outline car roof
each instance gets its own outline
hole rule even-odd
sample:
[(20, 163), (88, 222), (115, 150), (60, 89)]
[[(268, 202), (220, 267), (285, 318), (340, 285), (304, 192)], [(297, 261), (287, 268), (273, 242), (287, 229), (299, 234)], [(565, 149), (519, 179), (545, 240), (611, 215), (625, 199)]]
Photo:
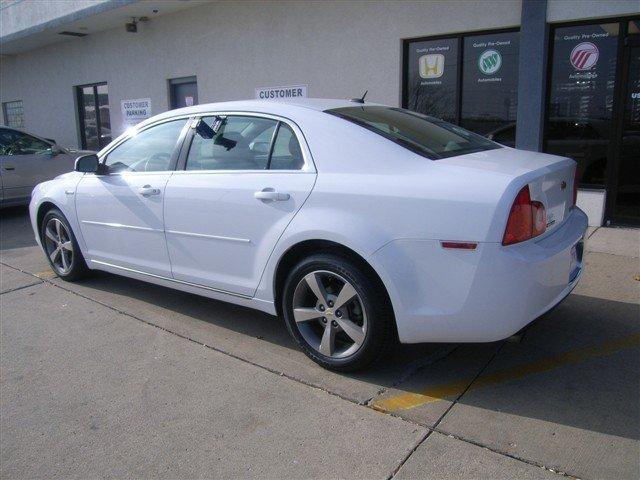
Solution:
[[(155, 116), (138, 125), (142, 126), (166, 118), (171, 118), (177, 116), (190, 115), (194, 115), (211, 112), (232, 112), (230, 111), (261, 113), (279, 115), (287, 117), (293, 117), (310, 111), (322, 111), (335, 108), (361, 106), (362, 104), (348, 100), (342, 99), (333, 99), (305, 98), (307, 99), (265, 100), (246, 100), (222, 102), (202, 104), (168, 111)], [(365, 105), (379, 105), (367, 102)]]

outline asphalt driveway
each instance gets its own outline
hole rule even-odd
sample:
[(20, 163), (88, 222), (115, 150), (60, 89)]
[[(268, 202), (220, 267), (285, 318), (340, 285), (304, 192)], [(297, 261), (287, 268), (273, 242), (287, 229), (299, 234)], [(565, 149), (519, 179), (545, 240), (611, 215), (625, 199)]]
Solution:
[(430, 344), (400, 347), (378, 370), (344, 376), (321, 370), (294, 347), (281, 320), (255, 311), (99, 272), (83, 282), (71, 284), (54, 277), (32, 236), (25, 208), (0, 211), (0, 436), (0, 477), (5, 478), (156, 478), (562, 478), (640, 478), (640, 230), (598, 229), (590, 234), (584, 279), (566, 301), (530, 326), (519, 337), (491, 344)]

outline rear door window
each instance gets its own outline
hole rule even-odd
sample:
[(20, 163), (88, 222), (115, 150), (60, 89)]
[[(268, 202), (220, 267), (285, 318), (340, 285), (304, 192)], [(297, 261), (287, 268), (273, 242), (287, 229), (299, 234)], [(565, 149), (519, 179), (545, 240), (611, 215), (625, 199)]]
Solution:
[(195, 130), (186, 161), (186, 170), (301, 170), (305, 164), (300, 144), (292, 128), (285, 123), (272, 119), (250, 116), (230, 115), (223, 117), (215, 116), (203, 117), (202, 121), (216, 131), (212, 138), (205, 138)]
[(278, 129), (271, 156), (269, 169), (274, 170), (298, 170), (302, 168), (304, 164), (301, 147), (294, 132), (288, 125), (281, 123)]
[(217, 131), (213, 138), (205, 138), (196, 133), (193, 138), (186, 161), (186, 170), (263, 170), (268, 167), (269, 149), (278, 121), (259, 117), (229, 116), (221, 120), (216, 116), (202, 118), (212, 128), (217, 127)]

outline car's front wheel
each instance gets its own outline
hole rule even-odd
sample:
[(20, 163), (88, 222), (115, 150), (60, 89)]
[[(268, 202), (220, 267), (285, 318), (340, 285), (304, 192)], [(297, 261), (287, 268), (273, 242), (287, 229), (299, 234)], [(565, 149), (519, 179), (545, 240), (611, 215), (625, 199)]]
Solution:
[(65, 280), (71, 281), (76, 280), (84, 276), (88, 270), (74, 234), (67, 220), (59, 209), (51, 209), (45, 215), (41, 224), (41, 237), (44, 250), (51, 267), (57, 275)]
[(352, 371), (364, 368), (380, 357), (394, 341), (393, 316), (386, 294), (380, 285), (355, 262), (348, 258), (331, 254), (317, 254), (304, 259), (295, 266), (286, 280), (282, 297), (282, 309), (288, 329), (303, 351), (313, 360), (325, 368), (342, 371)]

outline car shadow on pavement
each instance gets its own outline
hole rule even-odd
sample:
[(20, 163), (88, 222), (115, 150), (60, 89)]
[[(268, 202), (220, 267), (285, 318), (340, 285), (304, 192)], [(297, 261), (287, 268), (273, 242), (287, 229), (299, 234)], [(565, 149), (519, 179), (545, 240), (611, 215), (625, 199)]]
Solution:
[(59, 279), (53, 281), (58, 284), (131, 315), (142, 320), (262, 367), (291, 377), (359, 403), (366, 403), (381, 391), (398, 385), (419, 368), (436, 361), (456, 347), (448, 344), (397, 345), (388, 354), (368, 370), (352, 373), (336, 373), (323, 370), (304, 355), (289, 335), (283, 319), (247, 308), (155, 285), (102, 272), (92, 272), (91, 277), (71, 285)]
[(450, 405), (453, 400), (456, 405), (442, 425), (445, 431), (463, 432), (471, 438), (487, 424), (493, 425), (493, 434), (507, 438), (514, 428), (535, 429), (532, 420), (543, 420), (552, 441), (560, 426), (569, 427), (575, 436), (585, 432), (593, 432), (640, 441), (640, 329), (638, 304), (628, 303), (572, 294), (559, 306), (530, 325), (517, 341), (504, 341), (493, 353), (479, 345), (458, 345), (455, 354), (440, 362), (418, 372), (401, 385), (373, 403), (373, 407), (426, 424), (434, 424), (441, 411), (437, 405)]
[[(459, 405), (544, 421), (639, 440), (640, 404), (637, 397), (640, 390), (640, 351), (638, 305), (572, 294), (565, 302), (529, 326), (516, 341), (496, 342), (489, 344), (435, 344), (401, 345), (377, 366), (361, 373), (341, 374), (344, 378), (376, 385), (380, 392), (390, 391), (399, 396), (404, 394), (429, 396), (429, 401), (408, 409), (388, 410), (426, 424), (433, 424), (436, 417), (420, 415), (421, 410), (441, 401), (444, 406), (456, 400)], [(99, 291), (120, 297), (118, 304), (125, 311), (151, 319), (151, 323), (170, 329), (183, 322), (193, 340), (226, 350), (226, 346), (216, 343), (222, 332), (242, 335), (232, 342), (238, 349), (228, 353), (244, 358), (242, 339), (255, 339), (291, 350), (288, 361), (311, 363), (298, 350), (281, 319), (254, 310), (96, 271), (91, 278), (81, 284), (94, 292), (89, 294), (94, 298)], [(207, 325), (217, 327), (213, 335), (206, 335)], [(460, 389), (442, 388), (457, 384)], [(200, 328), (194, 329), (193, 322), (200, 322)], [(171, 319), (165, 324), (161, 318)]]
[[(89, 278), (80, 283), (94, 291), (101, 291), (107, 294), (121, 297), (129, 312), (135, 312), (134, 302), (140, 305), (153, 306), (152, 309), (163, 309), (163, 316), (182, 317), (208, 323), (236, 333), (268, 342), (278, 346), (298, 351), (298, 348), (286, 329), (283, 319), (252, 309), (168, 288), (99, 271), (94, 271)], [(407, 363), (406, 359), (415, 360), (438, 349), (431, 344), (401, 346), (398, 352), (392, 352), (393, 361)]]
[(38, 245), (37, 244), (33, 234), (31, 225), (29, 221), (29, 214), (27, 205), (18, 207), (9, 207), (0, 209), (0, 250), (7, 250)]

